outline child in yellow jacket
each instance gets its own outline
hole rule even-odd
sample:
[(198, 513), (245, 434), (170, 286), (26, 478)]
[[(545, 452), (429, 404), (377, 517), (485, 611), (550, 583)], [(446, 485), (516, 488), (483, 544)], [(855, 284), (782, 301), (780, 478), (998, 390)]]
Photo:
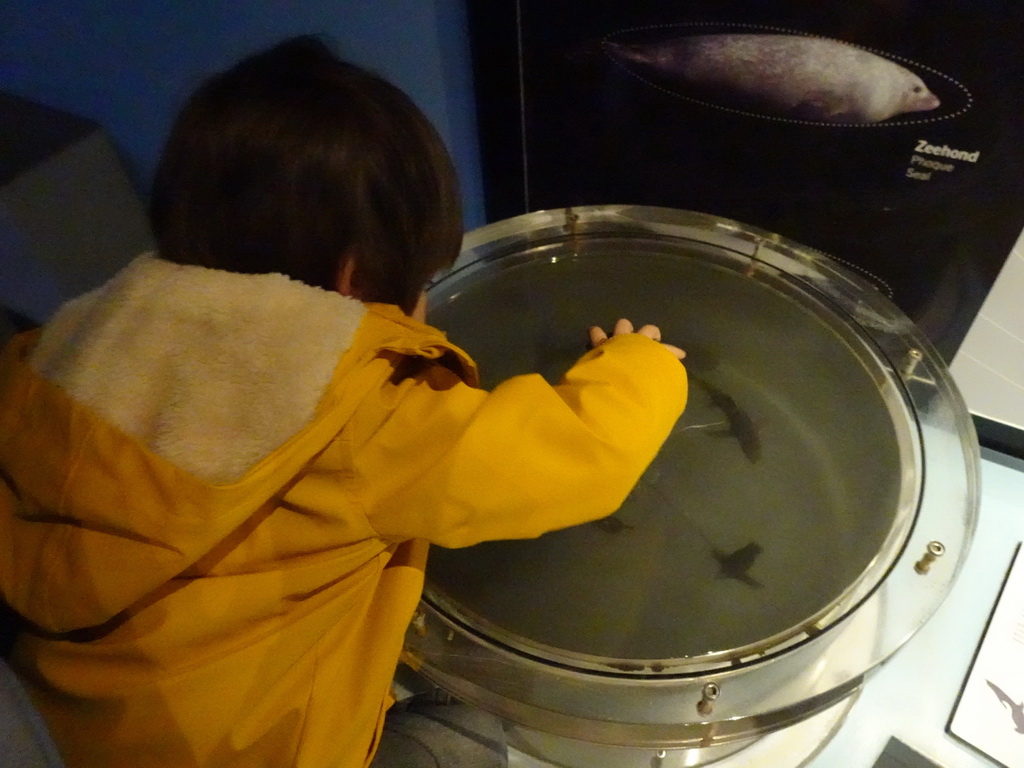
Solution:
[(150, 212), (159, 252), (139, 257), (104, 286), (65, 305), (42, 330), (14, 338), (0, 361), (0, 582), (4, 601), (26, 621), (10, 659), (70, 767), (282, 766), (360, 768), (372, 761), (406, 627), (420, 597), (428, 542), (456, 548), (486, 540), (530, 537), (614, 513), (658, 450), (686, 403), (682, 351), (660, 343), (658, 328), (619, 322), (611, 338), (592, 328), (593, 348), (553, 387), (538, 376), (520, 376), (483, 392), (471, 359), (424, 321), (424, 285), (457, 256), (462, 228), (454, 173), (443, 143), (405, 94), (368, 72), (338, 60), (317, 40), (299, 38), (252, 57), (206, 82), (187, 103), (172, 131), (156, 175)]

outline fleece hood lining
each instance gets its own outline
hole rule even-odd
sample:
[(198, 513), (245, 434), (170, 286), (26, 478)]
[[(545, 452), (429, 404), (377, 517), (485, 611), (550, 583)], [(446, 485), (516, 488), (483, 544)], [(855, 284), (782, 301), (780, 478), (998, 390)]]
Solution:
[(28, 363), (42, 376), (165, 459), (205, 481), (216, 484), (231, 483), (310, 423), (342, 354), (349, 349), (367, 308), (359, 301), (276, 274), (242, 274), (175, 264), (148, 254), (137, 258), (105, 285), (64, 305), (45, 327)]

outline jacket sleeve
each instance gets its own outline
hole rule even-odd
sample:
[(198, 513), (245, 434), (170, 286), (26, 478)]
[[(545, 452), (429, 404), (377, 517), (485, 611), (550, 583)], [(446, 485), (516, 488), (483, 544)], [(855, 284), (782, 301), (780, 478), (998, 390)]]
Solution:
[(640, 335), (616, 336), (588, 353), (553, 387), (538, 375), (514, 376), (489, 393), (466, 385), (441, 366), (431, 366), (426, 373), (400, 383), (391, 415), (364, 445), (353, 446), (355, 471), (363, 478), (362, 495), (370, 525), (385, 539), (423, 538), (443, 546), (461, 547), (487, 540), (536, 537), (545, 532), (605, 517), (617, 510), (662, 445), (684, 408), (688, 392), (685, 368), (659, 344)]

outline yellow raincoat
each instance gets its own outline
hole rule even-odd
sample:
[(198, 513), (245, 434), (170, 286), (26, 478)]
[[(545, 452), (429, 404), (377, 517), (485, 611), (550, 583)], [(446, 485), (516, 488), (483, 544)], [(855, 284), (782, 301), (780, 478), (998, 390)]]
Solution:
[[(686, 403), (685, 369), (657, 343), (636, 335), (615, 337), (586, 355), (555, 388), (536, 375), (513, 378), (489, 393), (476, 388), (474, 364), (439, 332), (386, 305), (365, 305), (275, 276), (231, 275), (142, 257), (104, 288), (72, 303), (45, 330), (15, 337), (0, 360), (0, 586), (5, 601), (31, 623), (16, 644), (13, 661), (71, 768), (289, 766), (357, 768), (370, 762), (405, 630), (420, 596), (428, 542), (456, 548), (491, 539), (530, 537), (607, 515), (617, 508), (659, 448)], [(279, 424), (269, 425), (296, 400), (306, 403)], [(311, 335), (330, 342), (296, 352)], [(213, 281), (206, 300), (190, 298)], [(211, 363), (185, 370), (206, 354)], [(321, 371), (301, 384), (305, 370)]]

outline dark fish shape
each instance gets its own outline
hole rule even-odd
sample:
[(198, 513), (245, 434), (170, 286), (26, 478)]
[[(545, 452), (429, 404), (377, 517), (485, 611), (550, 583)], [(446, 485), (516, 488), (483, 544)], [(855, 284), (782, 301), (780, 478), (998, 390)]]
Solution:
[(752, 577), (748, 573), (763, 550), (757, 542), (752, 542), (730, 553), (725, 553), (717, 548), (713, 548), (713, 554), (719, 565), (718, 578), (728, 578), (737, 580), (755, 589), (763, 588), (763, 584)]
[(604, 42), (606, 52), (629, 71), (685, 97), (689, 95), (712, 105), (757, 113), (825, 123), (875, 123), (906, 113), (931, 111), (941, 103), (917, 75), (888, 58), (838, 40), (800, 35), (774, 34), (723, 34), (689, 35), (653, 42), (626, 43)]
[(995, 693), (1000, 702), (1009, 710), (1017, 732), (1024, 734), (1024, 701), (1017, 703), (1012, 700), (1001, 688), (990, 681), (986, 680), (987, 684)]
[(759, 431), (757, 426), (746, 411), (737, 405), (736, 401), (722, 390), (704, 381), (699, 381), (699, 385), (706, 391), (713, 405), (721, 411), (728, 421), (728, 429), (709, 433), (713, 435), (733, 437), (737, 440), (742, 451), (748, 460), (752, 463), (758, 462), (762, 454), (762, 448)]
[(632, 529), (635, 527), (628, 524), (613, 516), (609, 516), (598, 520), (592, 521), (590, 524), (607, 533), (616, 534), (628, 529)]

